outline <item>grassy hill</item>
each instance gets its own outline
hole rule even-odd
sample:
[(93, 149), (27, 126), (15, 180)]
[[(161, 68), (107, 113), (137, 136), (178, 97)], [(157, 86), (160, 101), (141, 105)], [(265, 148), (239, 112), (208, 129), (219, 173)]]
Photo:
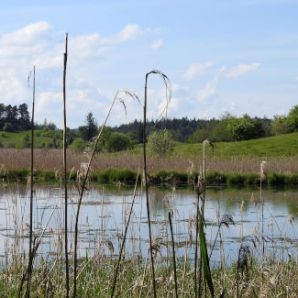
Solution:
[[(214, 154), (218, 157), (226, 158), (234, 156), (266, 157), (289, 156), (293, 156), (298, 155), (298, 132), (294, 133), (263, 138), (245, 141), (233, 142), (220, 142), (214, 144), (214, 152), (208, 147), (206, 151), (209, 156)], [(17, 148), (19, 149), (29, 147), (31, 131), (25, 131), (17, 133), (7, 132), (0, 132), (0, 147), (9, 148)], [(53, 131), (35, 130), (35, 147), (40, 148), (51, 148), (60, 147), (62, 139), (62, 131)], [(183, 156), (187, 158), (194, 158), (201, 155), (202, 145), (200, 144), (193, 144), (179, 143), (177, 142), (172, 156)], [(142, 152), (141, 145), (137, 145), (132, 152), (136, 154), (141, 154)]]
[[(214, 151), (208, 148), (206, 151), (208, 155), (215, 154), (219, 157), (244, 156), (242, 155), (253, 157), (268, 157), (287, 156), (291, 156), (298, 155), (298, 133), (293, 133), (289, 134), (263, 138), (253, 140), (234, 142), (220, 142), (214, 144)], [(178, 143), (174, 150), (174, 155), (183, 156), (189, 157), (200, 156), (202, 148), (202, 144), (186, 144)]]
[[(9, 148), (15, 148), (20, 149), (24, 148), (29, 147), (30, 143), (31, 135), (31, 131), (25, 131), (14, 133), (16, 132), (5, 132), (1, 131), (0, 134), (0, 147)], [(58, 146), (61, 142), (62, 138), (62, 133), (58, 131), (53, 131), (35, 130), (35, 148), (55, 148), (55, 142)]]

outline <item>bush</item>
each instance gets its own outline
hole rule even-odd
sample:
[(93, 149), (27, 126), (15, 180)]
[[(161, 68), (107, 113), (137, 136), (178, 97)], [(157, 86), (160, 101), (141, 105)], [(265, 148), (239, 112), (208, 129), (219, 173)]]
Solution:
[(271, 186), (284, 186), (285, 184), (286, 179), (285, 175), (281, 174), (273, 173), (274, 174), (270, 174), (267, 179), (268, 179), (268, 184)]
[(135, 183), (136, 177), (136, 173), (130, 170), (124, 169), (123, 170), (110, 168), (102, 171), (94, 172), (91, 178), (91, 179), (103, 184), (116, 183), (120, 182), (125, 184), (132, 185)]
[(288, 115), (287, 118), (287, 124), (289, 128), (290, 131), (297, 131), (298, 129), (298, 105), (296, 105), (290, 110)]
[(238, 174), (230, 174), (228, 175), (227, 176), (227, 184), (230, 186), (243, 186), (245, 181), (244, 177), (242, 175)]
[(287, 117), (283, 116), (274, 116), (274, 117), (271, 123), (271, 133), (274, 135), (286, 134), (287, 133), (290, 131), (288, 124), (288, 122)]
[(209, 185), (221, 185), (226, 184), (226, 176), (218, 172), (207, 172), (206, 177), (206, 184)]
[(157, 154), (161, 156), (164, 156), (168, 154), (174, 150), (175, 145), (170, 134), (167, 130), (163, 130), (161, 131), (156, 131), (151, 134), (150, 135), (148, 141), (150, 148), (154, 154)]
[(113, 132), (106, 141), (105, 148), (110, 152), (115, 152), (125, 150), (129, 148), (131, 148), (131, 140), (125, 133)]
[(80, 138), (78, 138), (74, 140), (70, 147), (72, 149), (76, 151), (81, 152), (85, 150), (86, 146), (87, 143), (82, 139)]

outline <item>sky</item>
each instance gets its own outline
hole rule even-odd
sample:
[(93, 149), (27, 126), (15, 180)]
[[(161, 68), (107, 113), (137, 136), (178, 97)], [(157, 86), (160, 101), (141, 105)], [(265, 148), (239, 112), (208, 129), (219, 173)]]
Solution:
[[(222, 117), (228, 113), (239, 117), (247, 112), (250, 116), (269, 117), (287, 114), (290, 108), (298, 103), (298, 0), (183, 0), (111, 0), (107, 1), (87, 0), (83, 1), (69, 0), (23, 0), (2, 1), (0, 9), (0, 103), (16, 105), (26, 102), (31, 110), (32, 103), (32, 82), (28, 84), (28, 75), (35, 64), (36, 70), (36, 119), (40, 124), (46, 119), (61, 128), (63, 120), (62, 83), (64, 43), (66, 31), (69, 36), (67, 79), (67, 125), (72, 128), (83, 124), (88, 112), (92, 112), (99, 124), (103, 121), (118, 90), (122, 89), (136, 92), (141, 102), (125, 98), (127, 113), (123, 111), (123, 107), (117, 100), (108, 125), (118, 125), (142, 118), (145, 73), (157, 68), (170, 78), (172, 94), (167, 113), (168, 117), (182, 117), (206, 119)], [(166, 91), (160, 76), (154, 75), (148, 78), (148, 119), (157, 119), (166, 105)]]

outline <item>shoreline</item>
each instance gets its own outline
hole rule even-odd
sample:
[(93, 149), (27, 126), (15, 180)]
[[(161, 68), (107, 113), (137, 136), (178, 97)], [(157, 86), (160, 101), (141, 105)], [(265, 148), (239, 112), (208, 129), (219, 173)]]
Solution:
[[(238, 188), (247, 187), (259, 187), (260, 181), (259, 175), (251, 173), (235, 173), (207, 172), (206, 179), (207, 187), (234, 187)], [(90, 182), (94, 183), (116, 185), (125, 185), (130, 186), (134, 185), (137, 176), (137, 172), (127, 169), (106, 168), (102, 170), (95, 170), (91, 172), (90, 178)], [(149, 181), (150, 185), (155, 186), (184, 187), (192, 186), (197, 179), (199, 173), (194, 173), (190, 174), (185, 172), (167, 171), (161, 171), (149, 174)], [(298, 174), (269, 173), (266, 180), (263, 183), (263, 187), (286, 188), (294, 188), (298, 187)], [(0, 171), (0, 178), (3, 183), (16, 183), (14, 182), (26, 183), (30, 176), (29, 169), (11, 169), (11, 170)], [(49, 170), (50, 171), (37, 170), (34, 174), (34, 179), (36, 183), (53, 182), (58, 182), (62, 181), (60, 172)], [(77, 182), (76, 171), (68, 171), (69, 182)]]

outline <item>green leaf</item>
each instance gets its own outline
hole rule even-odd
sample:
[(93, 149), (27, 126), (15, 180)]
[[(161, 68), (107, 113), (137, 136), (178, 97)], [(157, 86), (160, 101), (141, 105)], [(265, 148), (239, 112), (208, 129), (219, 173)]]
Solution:
[(209, 262), (207, 247), (206, 239), (204, 229), (204, 224), (203, 219), (201, 213), (199, 216), (199, 230), (200, 248), (200, 252), (202, 263), (204, 275), (208, 285), (208, 287), (210, 291), (211, 297), (214, 297), (214, 288), (213, 283)]

